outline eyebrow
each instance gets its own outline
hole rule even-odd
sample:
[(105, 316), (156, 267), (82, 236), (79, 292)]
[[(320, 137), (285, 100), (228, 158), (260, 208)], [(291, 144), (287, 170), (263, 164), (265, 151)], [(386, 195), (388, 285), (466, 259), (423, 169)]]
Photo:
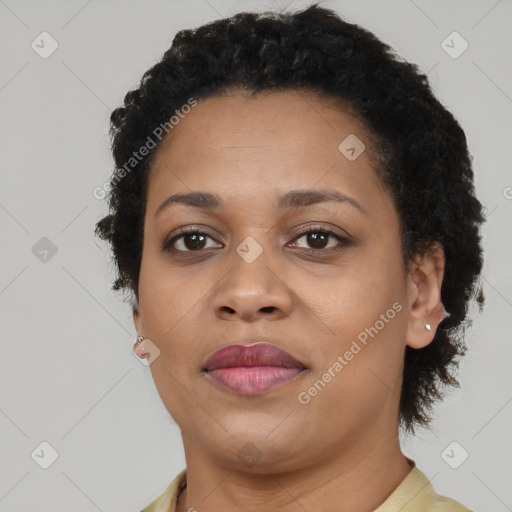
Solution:
[[(354, 199), (350, 197), (333, 190), (293, 190), (279, 197), (277, 206), (281, 209), (289, 208), (293, 209), (306, 207), (315, 204), (332, 201), (346, 203), (354, 207), (363, 213), (367, 213), (361, 205)], [(205, 192), (193, 192), (184, 194), (175, 194), (170, 196), (162, 202), (155, 212), (155, 217), (163, 210), (173, 204), (182, 204), (193, 207), (209, 210), (218, 209), (222, 204), (222, 199), (218, 195)]]

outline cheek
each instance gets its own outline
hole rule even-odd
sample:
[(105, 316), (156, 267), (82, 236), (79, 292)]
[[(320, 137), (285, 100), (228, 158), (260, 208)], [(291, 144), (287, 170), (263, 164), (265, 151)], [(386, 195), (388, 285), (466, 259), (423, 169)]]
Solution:
[(205, 294), (205, 286), (204, 279), (200, 279), (188, 270), (172, 269), (166, 264), (165, 259), (158, 256), (142, 261), (139, 283), (139, 298), (143, 310), (145, 326), (154, 337), (160, 338), (164, 341), (181, 329), (186, 323), (187, 316), (194, 313), (195, 309), (199, 307), (199, 299)]
[(302, 404), (307, 400), (309, 405), (304, 406), (305, 412), (313, 413), (317, 419), (330, 418), (329, 422), (322, 421), (322, 427), (325, 435), (335, 437), (349, 424), (370, 424), (391, 404), (397, 406), (400, 394), (403, 366), (404, 345), (402, 341), (404, 329), (404, 309), (396, 302), (383, 310), (384, 320), (379, 316), (381, 308), (366, 308), (352, 315), (346, 315), (334, 327), (336, 334), (334, 338), (322, 340), (322, 354), (317, 357), (316, 370), (301, 389)]
[[(392, 320), (396, 317), (397, 309), (404, 309), (404, 279), (396, 262), (387, 266), (381, 261), (370, 262), (362, 260), (349, 267), (344, 268), (338, 274), (334, 274), (324, 281), (316, 281), (316, 287), (305, 287), (304, 292), (308, 302), (316, 317), (320, 319), (340, 337), (355, 336), (366, 328), (373, 326), (384, 315), (383, 321)], [(392, 308), (395, 303), (399, 305)]]
[[(370, 261), (362, 257), (337, 275), (333, 275), (324, 286), (315, 289), (315, 293), (309, 296), (307, 303), (313, 313), (311, 317), (323, 330), (319, 331), (315, 341), (323, 349), (316, 352), (317, 371), (315, 379), (338, 362), (344, 367), (337, 366), (337, 378), (333, 379), (332, 389), (342, 394), (347, 402), (355, 406), (358, 399), (364, 399), (371, 404), (382, 399), (382, 395), (389, 392), (386, 386), (393, 389), (399, 384), (405, 343), (404, 338), (407, 325), (405, 283), (399, 259), (390, 256)], [(328, 400), (324, 404), (328, 409)], [(338, 356), (344, 360), (339, 362)]]

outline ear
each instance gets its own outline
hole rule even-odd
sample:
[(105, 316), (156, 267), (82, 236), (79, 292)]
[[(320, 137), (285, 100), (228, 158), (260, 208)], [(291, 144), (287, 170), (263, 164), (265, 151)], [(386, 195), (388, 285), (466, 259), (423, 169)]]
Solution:
[[(422, 257), (417, 256), (412, 264), (408, 274), (409, 317), (405, 343), (412, 348), (418, 349), (427, 346), (433, 339), (439, 323), (447, 316), (441, 300), (441, 290), (444, 274), (445, 260), (443, 248), (438, 242), (434, 242)], [(430, 330), (426, 329), (426, 324), (430, 324)]]
[(136, 298), (132, 303), (132, 312), (134, 324), (138, 335), (143, 335), (142, 333), (143, 331), (141, 315), (140, 307)]

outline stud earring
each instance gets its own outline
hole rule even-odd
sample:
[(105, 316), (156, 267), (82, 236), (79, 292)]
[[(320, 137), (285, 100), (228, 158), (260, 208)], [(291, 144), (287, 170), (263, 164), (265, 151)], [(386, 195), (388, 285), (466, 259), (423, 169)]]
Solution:
[(431, 325), (429, 323), (425, 323), (425, 327), (427, 331), (431, 331)]

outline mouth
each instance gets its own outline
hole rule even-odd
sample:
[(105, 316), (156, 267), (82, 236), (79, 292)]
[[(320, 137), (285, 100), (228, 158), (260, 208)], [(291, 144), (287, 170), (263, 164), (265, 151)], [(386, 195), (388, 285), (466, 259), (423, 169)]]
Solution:
[(254, 395), (263, 393), (285, 382), (294, 380), (308, 368), (302, 363), (288, 353), (270, 344), (264, 342), (248, 343), (241, 343), (227, 346), (217, 351), (208, 358), (202, 369), (212, 383), (238, 394), (247, 395)]

